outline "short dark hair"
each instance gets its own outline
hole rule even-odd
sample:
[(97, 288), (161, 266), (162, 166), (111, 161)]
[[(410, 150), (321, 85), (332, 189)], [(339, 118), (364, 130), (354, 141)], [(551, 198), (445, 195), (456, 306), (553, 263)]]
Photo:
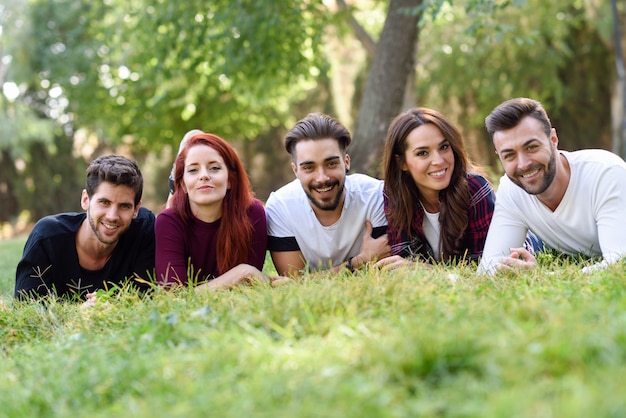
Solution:
[(534, 118), (543, 124), (545, 135), (550, 136), (552, 125), (548, 116), (541, 103), (533, 99), (521, 97), (508, 100), (497, 106), (485, 119), (485, 126), (492, 140), (495, 132), (510, 129), (518, 125), (523, 118), (527, 116)]
[(104, 155), (93, 160), (89, 165), (87, 169), (87, 175), (85, 188), (90, 199), (95, 194), (96, 190), (102, 182), (108, 182), (117, 185), (123, 185), (132, 188), (135, 193), (134, 205), (138, 205), (142, 198), (143, 182), (142, 174), (136, 162), (120, 155)]
[(298, 121), (290, 131), (285, 135), (285, 147), (288, 153), (292, 155), (292, 158), (295, 158), (294, 150), (297, 143), (302, 140), (318, 140), (322, 139), (333, 138), (338, 141), (341, 152), (345, 152), (351, 142), (351, 136), (349, 131), (339, 121), (332, 117), (321, 113), (310, 113), (304, 118)]

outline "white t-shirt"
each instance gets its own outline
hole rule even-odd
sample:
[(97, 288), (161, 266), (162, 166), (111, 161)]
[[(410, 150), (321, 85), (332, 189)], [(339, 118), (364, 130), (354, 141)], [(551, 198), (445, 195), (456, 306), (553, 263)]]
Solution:
[(383, 190), (383, 181), (361, 174), (346, 175), (345, 186), (346, 195), (342, 212), (338, 221), (329, 226), (321, 225), (315, 214), (299, 180), (296, 179), (270, 194), (265, 206), (270, 251), (301, 251), (309, 268), (314, 270), (328, 268), (339, 265), (359, 253), (365, 229), (365, 221), (369, 219), (374, 229), (372, 236), (377, 237), (386, 233), (387, 222), (384, 211)]
[(615, 262), (626, 254), (626, 164), (619, 156), (604, 150), (583, 150), (574, 152), (558, 151), (569, 161), (571, 176), (564, 197), (554, 212), (541, 203), (536, 196), (529, 194), (510, 180), (506, 175), (501, 178), (496, 197), (495, 211), (487, 237), (482, 259), (478, 269), (479, 273), (492, 272), (502, 257), (510, 254), (509, 249), (522, 246), (528, 229), (532, 231), (549, 247), (570, 255), (582, 254), (590, 257), (603, 256), (605, 264)]
[(430, 213), (424, 210), (424, 220), (422, 225), (424, 234), (433, 252), (434, 259), (437, 261), (440, 261), (440, 231), (439, 212), (435, 213)]

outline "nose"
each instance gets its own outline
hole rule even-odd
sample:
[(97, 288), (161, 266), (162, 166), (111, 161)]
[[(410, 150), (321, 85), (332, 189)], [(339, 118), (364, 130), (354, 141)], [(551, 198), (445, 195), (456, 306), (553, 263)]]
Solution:
[(107, 219), (117, 219), (118, 217), (118, 206), (113, 204), (107, 209), (106, 214)]
[(209, 179), (210, 177), (210, 173), (207, 168), (202, 168), (200, 172), (200, 178), (203, 179)]
[(441, 152), (435, 151), (433, 154), (431, 162), (434, 165), (438, 165), (442, 164), (444, 160), (440, 153)]
[(519, 153), (517, 162), (518, 166), (518, 169), (523, 170), (527, 169), (532, 163), (532, 160), (524, 153)]
[(325, 182), (331, 178), (327, 175), (325, 167), (320, 167), (317, 172), (316, 179), (316, 181), (320, 182)]

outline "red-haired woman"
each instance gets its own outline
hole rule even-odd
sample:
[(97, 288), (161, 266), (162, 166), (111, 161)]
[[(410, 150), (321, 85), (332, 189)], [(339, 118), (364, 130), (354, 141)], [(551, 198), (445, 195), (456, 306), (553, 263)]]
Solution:
[(157, 279), (160, 284), (167, 287), (178, 285), (199, 285), (198, 289), (229, 288), (243, 282), (258, 281), (267, 282), (271, 280), (261, 272), (266, 255), (267, 243), (265, 210), (261, 202), (253, 197), (248, 178), (242, 163), (233, 148), (222, 138), (208, 133), (197, 133), (186, 141), (175, 160), (174, 181), (175, 191), (171, 199), (171, 206), (160, 213), (155, 223), (156, 255), (155, 259)]

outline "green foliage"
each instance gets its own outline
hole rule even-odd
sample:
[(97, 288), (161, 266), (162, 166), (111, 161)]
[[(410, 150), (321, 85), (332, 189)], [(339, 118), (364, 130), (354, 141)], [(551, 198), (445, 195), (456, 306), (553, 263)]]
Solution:
[(32, 0), (31, 9), (32, 27), (29, 58), (30, 66), (42, 78), (60, 86), (69, 101), (69, 111), (74, 125), (88, 127), (110, 142), (120, 143), (126, 135), (133, 135), (135, 149), (155, 149), (178, 138), (178, 134), (192, 126), (216, 132), (226, 137), (251, 138), (282, 121), (294, 100), (299, 100), (325, 64), (320, 53), (324, 8), (319, 1), (288, 1), (258, 2), (246, 0), (205, 2), (125, 1), (92, 2), (81, 0), (54, 1)]
[(141, 299), (131, 292), (118, 292), (88, 309), (72, 304), (50, 303), (46, 306), (36, 303), (0, 305), (0, 337), (4, 359), (0, 364), (0, 400), (4, 416), (209, 416), (327, 417), (332, 416), (394, 417), (403, 416), (507, 416), (518, 417), (545, 416), (573, 417), (625, 415), (622, 380), (626, 365), (626, 282), (623, 263), (586, 276), (579, 270), (584, 263), (574, 260), (555, 260), (546, 256), (537, 270), (502, 274), (492, 278), (474, 276), (474, 268), (462, 267), (329, 275), (312, 275), (299, 282), (276, 288), (263, 285), (201, 295), (188, 288), (168, 293), (158, 289), (151, 298)]
[[(436, 17), (423, 26), (420, 38), (420, 52), (418, 67), (418, 94), (421, 103), (443, 110), (447, 114), (458, 115), (458, 122), (469, 136), (478, 131), (486, 149), (491, 148), (484, 130), (484, 117), (501, 101), (517, 96), (532, 97), (543, 102), (570, 149), (585, 147), (608, 147), (605, 138), (610, 135), (610, 121), (605, 118), (610, 98), (607, 88), (609, 80), (601, 75), (612, 71), (609, 52), (597, 35), (599, 22), (593, 16), (606, 6), (593, 2), (543, 1), (535, 0), (492, 2), (494, 1), (468, 1), (465, 7), (444, 2)], [(487, 153), (491, 158), (482, 164), (494, 164), (494, 156)], [(577, 123), (586, 114), (593, 118)]]

